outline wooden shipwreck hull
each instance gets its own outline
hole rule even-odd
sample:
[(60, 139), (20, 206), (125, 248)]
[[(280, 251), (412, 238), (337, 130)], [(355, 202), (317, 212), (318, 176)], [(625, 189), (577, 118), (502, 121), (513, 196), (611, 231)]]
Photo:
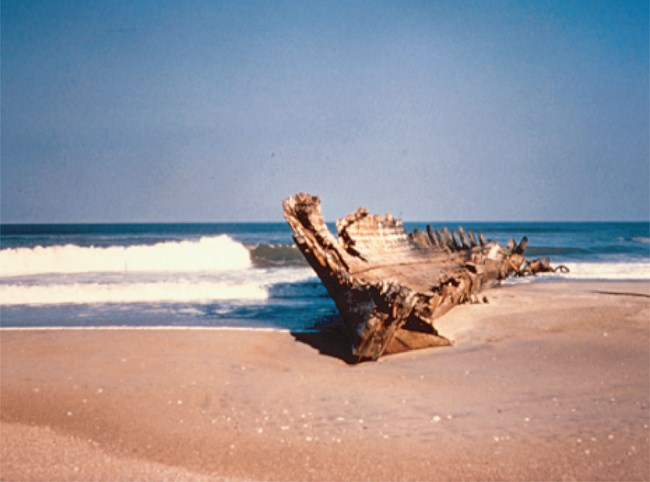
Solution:
[(284, 215), (292, 230), (294, 241), (323, 283), (345, 321), (352, 354), (358, 361), (366, 359), (376, 360), (380, 355), (427, 347), (449, 345), (450, 341), (434, 328), (434, 321), (454, 306), (467, 302), (479, 302), (478, 294), (509, 276), (531, 274), (553, 270), (548, 259), (528, 261), (523, 256), (528, 241), (525, 236), (518, 244), (511, 240), (506, 248), (492, 241), (486, 242), (482, 235), (458, 228), (457, 232), (435, 231), (428, 225), (425, 231), (406, 232), (401, 221), (388, 214), (384, 217), (369, 214), (364, 207), (336, 222), (337, 238), (331, 234), (322, 218), (319, 197), (300, 193), (283, 201)]

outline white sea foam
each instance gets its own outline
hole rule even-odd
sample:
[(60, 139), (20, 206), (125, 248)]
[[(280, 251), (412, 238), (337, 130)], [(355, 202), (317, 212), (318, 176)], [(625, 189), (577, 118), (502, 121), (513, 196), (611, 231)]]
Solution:
[(207, 302), (229, 300), (248, 302), (262, 301), (268, 299), (274, 286), (283, 283), (298, 283), (315, 277), (309, 268), (284, 268), (275, 270), (256, 269), (212, 274), (208, 276), (185, 274), (135, 276), (127, 275), (117, 281), (101, 274), (83, 275), (69, 275), (10, 279), (0, 284), (0, 305), (36, 305), (114, 303), (150, 303)]
[(203, 302), (234, 299), (243, 300), (263, 300), (267, 298), (268, 292), (266, 288), (255, 283), (234, 284), (214, 282), (163, 282), (155, 283), (106, 284), (94, 283), (26, 286), (16, 285), (0, 285), (0, 304), (7, 305), (110, 303), (158, 302)]
[(250, 253), (245, 246), (226, 235), (221, 235), (191, 240), (172, 242), (164, 242), (152, 245), (146, 245), (99, 247), (84, 247), (70, 244), (57, 246), (7, 249), (0, 250), (0, 276), (17, 276), (50, 273), (117, 272), (166, 272), (175, 271), (186, 272), (239, 270), (251, 267)]
[(563, 274), (561, 278), (574, 279), (582, 279), (586, 280), (590, 279), (599, 280), (650, 280), (650, 261), (639, 261), (635, 262), (570, 262), (564, 263), (571, 271), (567, 274)]

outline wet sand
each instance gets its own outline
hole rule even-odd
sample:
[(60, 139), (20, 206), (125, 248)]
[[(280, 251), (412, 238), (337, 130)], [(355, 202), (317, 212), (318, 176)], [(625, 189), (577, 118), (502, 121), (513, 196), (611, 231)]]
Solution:
[(538, 283), (505, 287), (488, 292), (489, 304), (459, 306), (438, 322), (439, 331), (455, 340), (453, 346), (412, 352), (354, 366), (337, 357), (327, 337), (301, 337), (285, 332), (202, 329), (102, 329), (0, 330), (0, 479), (5, 480), (636, 480), (649, 480), (650, 282), (571, 283)]

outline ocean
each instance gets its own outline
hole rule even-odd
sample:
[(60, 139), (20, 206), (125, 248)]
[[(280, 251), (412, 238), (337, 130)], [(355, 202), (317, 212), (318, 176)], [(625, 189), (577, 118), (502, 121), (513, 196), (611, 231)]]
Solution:
[[(4, 224), (0, 226), (0, 325), (4, 327), (187, 326), (205, 326), (280, 329), (307, 331), (316, 329), (336, 315), (336, 308), (318, 279), (293, 244), (289, 227), (283, 223), (213, 224), (77, 224), (55, 225)], [(563, 264), (572, 270), (567, 274), (549, 274), (510, 282), (551, 282), (559, 280), (650, 280), (650, 223), (454, 223), (443, 223), (453, 229), (460, 225), (502, 243), (513, 237), (518, 240), (525, 235), (529, 238), (527, 258), (550, 257), (554, 265)], [(404, 223), (407, 230), (426, 227), (424, 223)], [(441, 223), (429, 223), (435, 228), (443, 227)]]

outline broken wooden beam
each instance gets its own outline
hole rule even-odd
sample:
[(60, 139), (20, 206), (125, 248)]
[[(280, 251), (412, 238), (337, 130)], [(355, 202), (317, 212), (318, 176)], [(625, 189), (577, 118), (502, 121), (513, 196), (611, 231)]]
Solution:
[(435, 328), (434, 321), (456, 305), (478, 300), (478, 293), (499, 283), (508, 276), (521, 276), (554, 270), (547, 260), (526, 261), (524, 254), (528, 241), (525, 237), (517, 244), (513, 239), (506, 248), (493, 241), (486, 242), (482, 234), (478, 234), (478, 244), (475, 234), (459, 228), (457, 233), (444, 227), (441, 232), (426, 226), (426, 232), (418, 230), (408, 234), (401, 221), (388, 214), (384, 217), (370, 215), (364, 207), (336, 222), (337, 237), (329, 231), (322, 217), (320, 198), (309, 194), (299, 193), (283, 201), (284, 216), (292, 230), (295, 243), (321, 280), (344, 319), (351, 352), (357, 360), (376, 359), (385, 354), (433, 346), (450, 345), (449, 340)]

